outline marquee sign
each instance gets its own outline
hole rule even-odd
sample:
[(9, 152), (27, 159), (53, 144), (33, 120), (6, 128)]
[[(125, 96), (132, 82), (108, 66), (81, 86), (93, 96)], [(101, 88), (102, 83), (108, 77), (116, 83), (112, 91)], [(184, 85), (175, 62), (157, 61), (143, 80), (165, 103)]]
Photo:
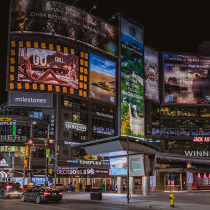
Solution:
[(209, 156), (209, 151), (184, 151), (186, 156), (201, 156), (202, 157)]
[(66, 121), (64, 124), (66, 129), (74, 129), (78, 131), (86, 131), (87, 127), (86, 125), (82, 124), (75, 123)]

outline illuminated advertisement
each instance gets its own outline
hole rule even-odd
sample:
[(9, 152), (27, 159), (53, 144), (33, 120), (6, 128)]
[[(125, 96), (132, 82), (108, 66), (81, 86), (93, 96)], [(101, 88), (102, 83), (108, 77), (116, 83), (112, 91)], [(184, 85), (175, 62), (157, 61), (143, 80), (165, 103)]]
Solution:
[(158, 56), (158, 52), (153, 50), (153, 49), (146, 47), (144, 47), (144, 63), (145, 81), (145, 98), (156, 101), (157, 103), (159, 100), (159, 71)]
[(138, 137), (144, 137), (144, 76), (143, 61), (144, 55), (143, 40), (143, 30), (135, 25), (121, 18), (121, 134), (126, 135)]
[(127, 175), (127, 157), (124, 157), (120, 158), (110, 158), (110, 163), (111, 175)]
[(108, 102), (115, 104), (115, 96), (116, 84), (115, 80), (116, 70), (116, 63), (98, 56), (91, 53), (90, 54), (90, 84), (89, 89), (90, 93), (90, 97), (96, 99), (103, 101)]
[(164, 54), (164, 82), (165, 92), (164, 99), (165, 103), (170, 103), (193, 104), (210, 104), (210, 70), (209, 72), (210, 66), (210, 57), (203, 56), (185, 55), (174, 55)]
[(32, 48), (28, 48), (24, 47), (19, 49), (18, 60), (18, 81), (25, 82), (34, 83), (38, 83), (56, 85), (70, 87), (78, 90), (78, 82), (79, 56), (73, 55), (67, 53), (44, 49)]
[(90, 14), (69, 5), (63, 4), (58, 2), (42, 0), (21, 0), (12, 0), (11, 25), (11, 31), (25, 31), (40, 32), (50, 34), (55, 34), (67, 37), (71, 39), (86, 43), (93, 46), (105, 51), (110, 54), (118, 56), (118, 30), (114, 27), (90, 15)]

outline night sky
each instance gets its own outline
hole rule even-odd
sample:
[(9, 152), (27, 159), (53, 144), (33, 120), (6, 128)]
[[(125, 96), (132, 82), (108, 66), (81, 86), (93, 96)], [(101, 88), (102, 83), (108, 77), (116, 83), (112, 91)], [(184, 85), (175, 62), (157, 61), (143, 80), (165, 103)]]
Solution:
[[(198, 46), (204, 41), (210, 41), (210, 0), (133, 0), (78, 0), (74, 5), (78, 7), (84, 9), (88, 12), (94, 4), (98, 7), (90, 13), (106, 21), (114, 14), (118, 12), (124, 14), (127, 18), (131, 18), (144, 26), (144, 44), (153, 48), (159, 51), (174, 52), (181, 52), (198, 53)], [(6, 59), (8, 28), (9, 6), (9, 0), (4, 0), (1, 5), (1, 37), (0, 41), (1, 47), (1, 65), (2, 63), (0, 82), (0, 92), (1, 90), (0, 104), (6, 102), (7, 98), (7, 94), (4, 92), (6, 87)], [(73, 4), (74, 0), (66, 0), (66, 2)], [(112, 19), (109, 24), (115, 24)]]

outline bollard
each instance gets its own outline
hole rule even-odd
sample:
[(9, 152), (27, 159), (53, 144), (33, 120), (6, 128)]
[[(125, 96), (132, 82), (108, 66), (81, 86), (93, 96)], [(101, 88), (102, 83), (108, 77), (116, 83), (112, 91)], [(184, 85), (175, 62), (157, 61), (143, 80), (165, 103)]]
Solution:
[(170, 194), (170, 206), (173, 207), (174, 207), (174, 201), (175, 199), (174, 194)]

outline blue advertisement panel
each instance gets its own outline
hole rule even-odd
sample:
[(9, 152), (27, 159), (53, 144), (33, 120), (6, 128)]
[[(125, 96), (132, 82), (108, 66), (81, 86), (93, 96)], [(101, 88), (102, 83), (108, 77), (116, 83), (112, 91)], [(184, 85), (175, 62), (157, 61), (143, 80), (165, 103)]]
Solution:
[(124, 135), (139, 137), (144, 137), (144, 76), (143, 59), (144, 55), (143, 38), (143, 29), (121, 18), (121, 134)]
[(90, 97), (96, 99), (114, 104), (115, 104), (116, 100), (115, 101), (116, 84), (115, 80), (116, 70), (116, 63), (96, 55), (90, 53), (90, 83), (89, 85)]
[[(191, 104), (210, 104), (210, 85), (209, 87), (210, 81), (210, 57), (193, 55), (176, 55), (164, 54), (164, 86), (165, 90), (164, 95), (164, 99), (165, 103), (170, 103)], [(180, 116), (184, 116), (184, 112), (180, 111)]]
[(110, 158), (110, 163), (111, 175), (127, 175), (127, 157), (123, 157), (119, 158)]

